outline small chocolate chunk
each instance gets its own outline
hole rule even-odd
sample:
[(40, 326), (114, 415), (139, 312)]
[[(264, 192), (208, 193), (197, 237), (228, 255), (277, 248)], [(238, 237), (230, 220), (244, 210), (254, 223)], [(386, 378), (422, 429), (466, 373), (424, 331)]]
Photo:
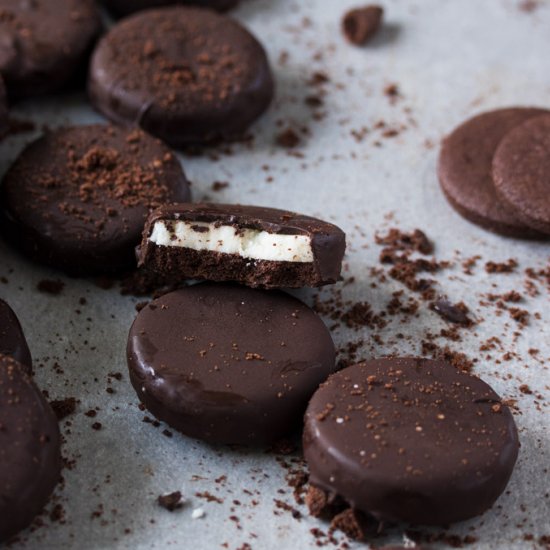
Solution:
[(519, 446), (516, 426), (510, 411), (492, 389), (480, 379), (460, 371), (444, 361), (412, 358), (393, 358), (369, 361), (346, 368), (333, 375), (320, 387), (311, 400), (305, 418), (304, 455), (310, 469), (310, 483), (332, 495), (338, 495), (352, 506), (381, 520), (409, 522), (415, 524), (445, 525), (477, 516), (490, 508), (506, 487), (516, 461)]
[(317, 387), (335, 368), (335, 349), (329, 332), (319, 317), (302, 302), (282, 292), (255, 290), (235, 285), (203, 283), (173, 292), (151, 302), (139, 313), (130, 330), (127, 351), (130, 380), (143, 404), (160, 420), (189, 436), (213, 442), (249, 444), (273, 443), (286, 435), (299, 424), (308, 400)]
[(316, 287), (338, 281), (345, 248), (345, 234), (336, 226), (318, 219), (286, 211), (262, 207), (218, 204), (177, 204), (161, 207), (150, 215), (146, 223), (139, 255), (139, 264), (154, 272), (182, 279), (205, 279), (215, 281), (235, 281), (254, 287), (274, 288), (279, 287), (296, 288), (306, 286)]
[(344, 16), (342, 20), (342, 31), (350, 43), (357, 45), (365, 45), (377, 32), (381, 25), (384, 11), (383, 8), (377, 5), (370, 5), (364, 7), (350, 10)]
[(158, 500), (158, 504), (163, 508), (171, 512), (172, 512), (183, 507), (184, 504), (184, 500), (180, 491), (176, 491), (169, 494), (163, 495), (159, 495)]

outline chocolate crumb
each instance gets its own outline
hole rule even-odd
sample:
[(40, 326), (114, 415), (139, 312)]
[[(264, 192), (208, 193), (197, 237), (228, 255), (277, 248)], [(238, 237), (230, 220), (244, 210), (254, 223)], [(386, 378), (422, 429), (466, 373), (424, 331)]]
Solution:
[(299, 135), (291, 128), (288, 128), (276, 135), (276, 144), (282, 147), (289, 148), (295, 148), (300, 144), (301, 140)]
[(73, 397), (69, 397), (64, 399), (51, 401), (50, 404), (58, 420), (59, 421), (70, 415), (74, 413), (76, 409), (77, 400)]
[(182, 493), (180, 491), (176, 491), (169, 494), (164, 495), (160, 495), (157, 500), (158, 504), (163, 508), (171, 512), (172, 512), (183, 507), (184, 501), (182, 497)]
[(350, 10), (344, 16), (342, 20), (342, 29), (343, 33), (349, 42), (355, 45), (365, 45), (376, 33), (381, 25), (383, 14), (383, 8), (377, 5), (369, 5), (364, 7)]
[(59, 280), (50, 280), (44, 279), (39, 281), (37, 285), (37, 289), (41, 292), (46, 293), (52, 295), (58, 295), (64, 290), (65, 283)]

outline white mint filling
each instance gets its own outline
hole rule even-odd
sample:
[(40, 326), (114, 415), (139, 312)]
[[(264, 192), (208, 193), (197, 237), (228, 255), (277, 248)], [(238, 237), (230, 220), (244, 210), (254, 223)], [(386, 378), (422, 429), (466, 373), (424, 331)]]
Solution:
[[(314, 260), (310, 237), (303, 235), (291, 235), (275, 234), (265, 231), (250, 229), (237, 229), (233, 226), (224, 225), (220, 226), (204, 222), (173, 221), (168, 225), (162, 221), (156, 221), (148, 240), (156, 245), (186, 248), (198, 251), (211, 251), (229, 254), (235, 254), (247, 259), (258, 260), (297, 262), (306, 263)], [(195, 230), (199, 226), (199, 231)]]

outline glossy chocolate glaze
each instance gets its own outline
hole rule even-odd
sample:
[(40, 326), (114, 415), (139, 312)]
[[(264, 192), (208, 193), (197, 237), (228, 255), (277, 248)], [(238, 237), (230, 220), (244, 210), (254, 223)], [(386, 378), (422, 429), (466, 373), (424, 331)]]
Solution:
[(417, 524), (444, 525), (474, 517), (489, 509), (506, 487), (516, 461), (519, 446), (516, 426), (510, 411), (495, 392), (484, 382), (441, 361), (411, 358), (393, 358), (369, 361), (349, 367), (333, 375), (320, 388), (311, 399), (305, 418), (304, 455), (309, 466), (311, 483), (333, 495), (339, 495), (353, 507), (373, 515), (380, 520), (401, 521)]
[(4, 541), (22, 529), (28, 526), (37, 514), (41, 511), (59, 480), (61, 468), (60, 437), (57, 420), (49, 404), (30, 378), (24, 373), (21, 365), (11, 357), (0, 355), (0, 541)]
[(7, 355), (12, 357), (19, 362), (26, 373), (31, 375), (32, 367), (32, 360), (29, 348), (19, 321), (14, 312), (6, 302), (0, 299), (0, 355)]
[(234, 285), (203, 283), (173, 292), (153, 301), (139, 313), (130, 331), (127, 350), (130, 378), (139, 398), (156, 417), (189, 436), (213, 442), (251, 444), (273, 442), (298, 426), (309, 399), (318, 386), (335, 369), (335, 350), (330, 334), (320, 318), (302, 302), (282, 292), (254, 290)]

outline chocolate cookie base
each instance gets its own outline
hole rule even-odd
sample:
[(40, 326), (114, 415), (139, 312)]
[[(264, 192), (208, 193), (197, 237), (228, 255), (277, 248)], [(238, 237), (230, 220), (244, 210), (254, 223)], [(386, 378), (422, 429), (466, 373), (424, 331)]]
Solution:
[(237, 255), (210, 251), (199, 251), (179, 247), (161, 246), (148, 242), (140, 260), (140, 265), (146, 265), (152, 271), (166, 274), (171, 278), (208, 280), (217, 282), (234, 281), (255, 288), (289, 288), (318, 287), (337, 282), (336, 279), (323, 278), (318, 272), (314, 263), (262, 260), (255, 260), (241, 257)]

